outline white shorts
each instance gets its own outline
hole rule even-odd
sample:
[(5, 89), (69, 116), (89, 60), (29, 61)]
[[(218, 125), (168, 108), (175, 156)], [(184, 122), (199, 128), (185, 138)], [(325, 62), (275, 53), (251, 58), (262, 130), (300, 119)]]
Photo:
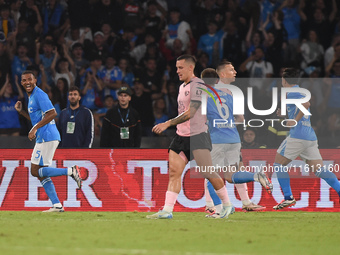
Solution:
[(240, 157), (241, 143), (235, 143), (233, 144), (212, 144), (212, 149), (211, 153), (213, 165), (222, 167), (225, 166), (235, 165), (235, 164), (239, 165), (240, 159)]
[(36, 143), (31, 157), (31, 163), (36, 165), (43, 166), (48, 166), (52, 164), (52, 160), (54, 156), (54, 154), (59, 144), (59, 140), (54, 140), (56, 141), (52, 141), (40, 143)]
[(291, 160), (295, 160), (299, 155), (303, 160), (317, 160), (322, 159), (321, 155), (318, 148), (318, 144), (317, 140), (313, 141), (299, 139), (288, 137), (281, 143), (281, 144), (277, 151), (279, 154)]

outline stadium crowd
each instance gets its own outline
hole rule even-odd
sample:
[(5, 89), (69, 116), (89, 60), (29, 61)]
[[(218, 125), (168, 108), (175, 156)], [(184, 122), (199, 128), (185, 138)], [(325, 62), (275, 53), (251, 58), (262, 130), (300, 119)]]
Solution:
[[(301, 69), (301, 87), (309, 89), (312, 95), (311, 102), (312, 123), (322, 147), (335, 147), (340, 145), (340, 51), (340, 21), (338, 12), (339, 0), (193, 0), (189, 1), (171, 0), (33, 0), (0, 0), (0, 135), (26, 135), (31, 127), (28, 121), (18, 115), (14, 107), (15, 102), (20, 99), (26, 107), (28, 100), (20, 85), (21, 72), (33, 69), (38, 79), (38, 86), (48, 94), (58, 113), (68, 106), (68, 89), (75, 85), (81, 90), (81, 104), (92, 111), (95, 119), (95, 135), (100, 136), (103, 116), (113, 105), (117, 105), (117, 92), (123, 86), (132, 89), (131, 106), (140, 114), (143, 136), (157, 136), (150, 131), (154, 125), (177, 116), (177, 96), (180, 83), (176, 71), (176, 58), (185, 53), (197, 56), (197, 63), (195, 73), (199, 77), (202, 70), (208, 67), (214, 68), (223, 59), (231, 61), (235, 67), (238, 78), (235, 83), (247, 94), (247, 87), (253, 87), (254, 107), (258, 109), (269, 109), (272, 101), (272, 87), (280, 87), (281, 73), (284, 67), (296, 67)], [(258, 147), (276, 148), (287, 134), (288, 129), (276, 124), (253, 130), (255, 140), (250, 148)], [(244, 119), (260, 119), (247, 111)], [(174, 128), (161, 135), (170, 137), (175, 132)], [(247, 128), (240, 127), (241, 133)]]

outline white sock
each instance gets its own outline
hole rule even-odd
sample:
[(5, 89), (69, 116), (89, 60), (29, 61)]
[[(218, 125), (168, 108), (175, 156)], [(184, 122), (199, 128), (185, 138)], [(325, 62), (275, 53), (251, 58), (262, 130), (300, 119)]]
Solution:
[(252, 203), (251, 202), (248, 198), (247, 200), (242, 200), (242, 204), (244, 205), (248, 205)]
[(58, 208), (62, 207), (62, 204), (61, 203), (60, 203), (53, 204), (53, 207), (58, 207)]
[(68, 167), (67, 169), (68, 169), (67, 173), (70, 177), (72, 174), (72, 167)]
[(216, 209), (216, 213), (220, 213), (222, 209), (222, 204), (218, 204), (220, 205), (216, 205), (215, 208)]

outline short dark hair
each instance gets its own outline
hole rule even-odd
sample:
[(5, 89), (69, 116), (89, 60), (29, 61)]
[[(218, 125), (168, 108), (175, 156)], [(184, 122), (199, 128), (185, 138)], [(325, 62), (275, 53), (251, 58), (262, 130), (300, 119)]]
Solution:
[(81, 95), (81, 91), (80, 91), (79, 87), (75, 86), (71, 86), (69, 89), (69, 92), (76, 91), (78, 91), (79, 95)]
[(194, 56), (187, 54), (186, 54), (179, 56), (177, 59), (177, 61), (181, 60), (185, 60), (186, 63), (187, 61), (190, 62), (195, 66), (196, 62), (196, 58)]
[(219, 78), (219, 77), (215, 69), (211, 68), (207, 68), (203, 70), (201, 74), (201, 78), (204, 82), (205, 83), (209, 85), (215, 85), (217, 82)]
[(20, 75), (31, 74), (34, 76), (35, 80), (36, 78), (36, 77), (33, 70), (26, 70)]
[(294, 68), (285, 68), (283, 72), (282, 78), (283, 77), (286, 81), (287, 83), (291, 85), (299, 83), (298, 82), (300, 73), (298, 69)]
[(229, 61), (225, 59), (223, 59), (217, 66), (216, 71), (217, 73), (221, 71), (226, 65), (231, 65), (233, 64)]

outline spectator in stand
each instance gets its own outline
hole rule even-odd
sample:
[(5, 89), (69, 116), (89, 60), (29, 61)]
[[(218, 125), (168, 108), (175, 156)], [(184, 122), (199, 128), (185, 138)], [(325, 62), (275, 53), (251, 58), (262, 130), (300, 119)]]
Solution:
[(152, 34), (156, 41), (159, 41), (161, 37), (161, 32), (163, 28), (164, 30), (165, 19), (165, 15), (158, 16), (157, 13), (157, 7), (159, 6), (155, 0), (152, 0), (147, 2), (147, 7), (146, 14), (143, 20), (144, 25), (146, 29), (146, 33)]
[[(273, 0), (262, 0), (261, 3), (261, 19), (260, 23), (262, 24), (265, 23), (268, 17), (273, 15), (275, 10), (279, 7), (279, 1)], [(274, 25), (272, 21), (269, 21), (264, 27), (264, 28), (266, 31), (273, 27), (273, 25)]]
[(75, 72), (76, 72), (75, 76), (75, 80), (79, 79), (81, 75), (79, 75), (79, 73), (82, 67), (91, 65), (90, 64), (90, 62), (86, 59), (83, 56), (83, 45), (80, 43), (76, 43), (72, 45), (72, 59), (74, 63), (75, 67)]
[(340, 80), (339, 82), (340, 74), (340, 59), (335, 59), (331, 62), (332, 66), (331, 70), (326, 70), (326, 75), (332, 79), (327, 79), (325, 80), (326, 84), (326, 87), (324, 101), (324, 108), (326, 108), (328, 114), (339, 113), (340, 113)]
[(4, 4), (0, 6), (0, 32), (1, 30), (4, 34), (6, 39), (12, 32), (14, 32), (16, 29), (16, 25), (15, 21), (11, 18), (10, 13), (10, 8), (8, 5)]
[(124, 16), (124, 24), (125, 26), (134, 27), (138, 26), (142, 21), (143, 12), (140, 1), (138, 0), (125, 0), (124, 3), (124, 10), (123, 8)]
[(219, 62), (223, 55), (223, 49), (221, 43), (221, 39), (224, 34), (223, 30), (218, 30), (217, 31), (218, 27), (217, 23), (213, 20), (210, 20), (208, 24), (208, 33), (203, 35), (199, 38), (198, 45), (198, 54), (202, 51), (206, 52), (209, 56), (209, 65), (212, 66), (216, 66), (218, 62)]
[(11, 0), (10, 7), (10, 15), (13, 19), (16, 25), (17, 26), (19, 22), (19, 20), (21, 13), (20, 15), (21, 0), (13, 0), (12, 2)]
[(247, 57), (250, 57), (253, 53), (257, 47), (262, 47), (262, 31), (256, 30), (254, 31), (253, 19), (251, 19), (250, 22), (249, 29), (246, 38)]
[(28, 56), (32, 58), (34, 58), (35, 50), (36, 44), (35, 46), (35, 41), (38, 36), (40, 29), (35, 30), (34, 28), (30, 27), (28, 22), (25, 17), (20, 17), (17, 29), (16, 39), (17, 43), (23, 43), (27, 45), (28, 49)]
[(37, 42), (36, 45), (35, 64), (39, 66), (41, 64), (43, 64), (47, 78), (47, 83), (51, 85), (54, 84), (54, 80), (53, 80), (51, 67), (54, 57), (53, 51), (55, 47), (53, 41), (49, 40), (44, 40), (42, 44), (42, 54), (40, 54), (40, 42)]
[(154, 2), (156, 6), (156, 15), (161, 18), (164, 17), (166, 17), (168, 13), (168, 7), (167, 0), (149, 0), (146, 2), (144, 2), (143, 6), (142, 6), (146, 14), (147, 11), (149, 2)]
[(47, 0), (45, 5), (42, 9), (43, 30), (43, 34), (46, 35), (48, 34), (53, 35), (54, 38), (59, 38), (60, 34), (65, 28), (65, 27), (69, 26), (69, 19), (67, 9), (67, 5), (66, 7), (60, 3), (60, 0)]
[(94, 135), (94, 121), (92, 113), (89, 109), (81, 105), (80, 104), (81, 97), (79, 88), (75, 86), (71, 86), (69, 90), (68, 97), (70, 105), (60, 113), (59, 121), (57, 126), (61, 136), (60, 148), (91, 148), (93, 143)]
[(66, 108), (68, 103), (68, 92), (70, 87), (68, 83), (67, 79), (63, 78), (59, 78), (56, 83), (56, 85), (52, 90), (53, 95), (55, 93), (59, 95), (59, 99), (58, 100), (60, 108), (60, 110), (62, 110)]
[(103, 123), (100, 141), (100, 147), (107, 147), (111, 148), (118, 147), (140, 147), (141, 143), (141, 121), (138, 112), (134, 108), (130, 106), (131, 97), (132, 93), (131, 89), (127, 87), (121, 87), (118, 93), (118, 105), (114, 107), (107, 111)]
[(116, 38), (116, 34), (114, 33), (112, 29), (111, 24), (107, 23), (103, 23), (101, 27), (101, 32), (103, 32), (104, 36), (104, 46), (105, 44), (108, 48), (109, 52), (112, 52), (114, 43), (115, 43)]
[(0, 90), (0, 136), (19, 136), (21, 127), (19, 119), (19, 115), (15, 109), (14, 106), (18, 100), (23, 100), (24, 96), (22, 91), (18, 83), (18, 78), (16, 75), (15, 84), (19, 92), (19, 96), (14, 95), (12, 86), (10, 82), (9, 76), (8, 74), (5, 83)]
[(147, 49), (148, 45), (155, 42), (155, 38), (153, 34), (148, 33), (145, 35), (144, 42), (144, 43), (137, 46), (129, 53), (132, 59), (133, 58), (135, 61), (135, 63), (140, 63), (141, 59), (145, 56)]
[(170, 12), (170, 19), (168, 24), (165, 28), (168, 32), (166, 40), (166, 46), (170, 48), (173, 44), (173, 41), (177, 38), (178, 38), (182, 41), (183, 45), (183, 46), (182, 50), (186, 50), (188, 43), (190, 40), (189, 36), (187, 32), (189, 30), (191, 30), (190, 26), (186, 21), (180, 20), (180, 9), (178, 8), (173, 8)]
[(263, 48), (259, 47), (255, 49), (254, 54), (244, 61), (239, 68), (241, 72), (248, 72), (250, 78), (263, 78), (261, 79), (251, 79), (250, 81), (250, 85), (254, 87), (256, 87), (261, 90), (266, 88), (266, 84), (263, 82), (267, 81), (262, 79), (265, 78), (269, 78), (273, 77), (273, 67), (271, 63), (267, 61), (264, 60), (264, 53)]
[(247, 128), (248, 129), (244, 131), (242, 137), (242, 149), (253, 149), (266, 148), (266, 145), (258, 143), (257, 140), (256, 131), (255, 129)]
[(280, 69), (283, 65), (283, 53), (287, 45), (287, 32), (282, 22), (283, 20), (283, 12), (280, 10), (278, 10), (273, 13), (272, 19), (273, 25), (267, 32), (264, 28), (269, 20), (268, 18), (266, 21), (260, 28), (264, 36), (265, 40), (263, 44), (265, 49), (265, 56), (266, 60), (272, 63), (274, 75), (280, 77), (279, 74)]
[(297, 50), (299, 46), (300, 40), (300, 21), (301, 19), (299, 10), (297, 6), (297, 1), (295, 0), (286, 0), (284, 1), (283, 1), (279, 9), (284, 13), (284, 17), (283, 22), (285, 28), (286, 28), (288, 36), (288, 47), (286, 48), (284, 61), (286, 63), (290, 62), (295, 63), (297, 58)]
[(196, 51), (196, 41), (192, 34), (191, 30), (186, 31), (189, 34), (190, 40), (187, 47), (185, 51), (183, 51), (183, 45), (182, 41), (178, 38), (176, 38), (173, 42), (173, 47), (169, 48), (166, 46), (165, 39), (168, 32), (167, 30), (163, 30), (162, 37), (159, 43), (159, 47), (162, 54), (166, 60), (167, 63), (170, 68), (170, 70), (168, 70), (170, 78), (173, 79), (178, 79), (178, 76), (176, 72), (176, 61), (178, 57), (184, 54), (194, 54)]
[(103, 88), (103, 83), (101, 79), (94, 73), (91, 71), (87, 72), (86, 73), (85, 86), (81, 89), (81, 93), (82, 101), (81, 100), (82, 105), (83, 105), (91, 110), (94, 110), (99, 108), (103, 106), (101, 96), (101, 92)]
[(157, 71), (157, 72), (162, 73), (163, 73), (166, 67), (166, 61), (160, 52), (159, 47), (156, 43), (150, 43), (147, 47), (146, 52), (144, 56), (141, 60), (139, 64), (139, 66), (141, 66), (143, 67), (148, 60), (149, 59), (153, 59), (156, 61)]
[(0, 89), (2, 88), (3, 84), (5, 84), (7, 74), (9, 74), (11, 70), (11, 61), (8, 52), (8, 50), (11, 50), (7, 47), (6, 46), (5, 41), (0, 41)]
[(75, 27), (71, 27), (67, 32), (65, 35), (64, 39), (66, 44), (67, 45), (71, 46), (77, 43), (84, 45), (85, 40), (91, 42), (93, 41), (93, 37), (91, 31), (92, 30), (88, 27), (82, 28)]
[(205, 69), (209, 67), (209, 55), (205, 52), (203, 52), (198, 55), (197, 62), (195, 68), (195, 72), (193, 73), (198, 74), (195, 76), (200, 77), (201, 72)]
[(130, 67), (129, 59), (124, 57), (119, 60), (119, 66), (118, 64), (120, 71), (121, 69), (122, 75), (122, 85), (125, 86), (129, 86), (127, 87), (133, 88), (133, 82), (135, 78), (134, 74), (131, 70), (131, 65)]
[(334, 57), (335, 54), (337, 56), (335, 57), (340, 59), (340, 34), (335, 34), (332, 41), (332, 45), (327, 49), (326, 49), (324, 57), (324, 67), (326, 68), (330, 63)]
[(119, 35), (114, 45), (113, 52), (114, 56), (118, 59), (122, 58), (123, 57), (129, 57), (130, 52), (132, 49), (132, 41), (135, 35), (134, 32), (135, 31), (131, 28), (127, 27), (123, 29), (123, 34)]
[(74, 75), (76, 72), (75, 66), (73, 61), (71, 57), (69, 56), (68, 51), (66, 44), (63, 44), (63, 50), (64, 56), (63, 58), (59, 58), (59, 54), (56, 48), (55, 47), (53, 51), (54, 57), (53, 61), (51, 65), (52, 76), (54, 80), (54, 84), (56, 84), (58, 79), (61, 78), (65, 78), (70, 86), (73, 86), (75, 82), (75, 78)]
[(100, 136), (102, 126), (104, 117), (109, 109), (111, 109), (115, 104), (116, 106), (115, 101), (111, 95), (107, 95), (104, 99), (104, 107), (99, 109), (98, 110), (94, 112), (93, 117), (94, 115), (95, 127), (95, 135), (98, 136), (96, 135)]
[(112, 28), (115, 33), (118, 33), (119, 30), (122, 29), (122, 24), (126, 24), (123, 21), (124, 17), (123, 8), (124, 1), (103, 0), (99, 0), (93, 5), (91, 17), (93, 22), (92, 23), (92, 31), (96, 31), (100, 30), (102, 24), (106, 23), (110, 24), (114, 27)]
[(204, 1), (191, 1), (191, 5), (192, 3), (191, 9), (194, 15), (192, 15), (193, 17), (193, 23), (192, 21), (193, 26), (193, 30), (196, 38), (198, 38), (204, 34), (207, 33), (207, 25), (209, 21), (214, 19), (216, 13), (221, 12), (220, 7), (215, 4), (216, 1), (206, 0), (202, 0)]
[(36, 5), (34, 0), (25, 0), (27, 1), (23, 1), (21, 6), (20, 9), (20, 16), (24, 18), (28, 21), (29, 25), (29, 27), (34, 28), (35, 31), (42, 31), (43, 23), (40, 13), (39, 9), (41, 6)]
[(151, 95), (151, 93), (145, 90), (144, 86), (139, 79), (140, 78), (136, 78), (134, 82), (134, 94), (132, 95), (131, 104), (132, 107), (137, 110), (141, 119), (141, 124), (143, 132), (143, 136), (153, 136), (152, 129), (154, 121), (152, 102), (152, 100), (155, 99), (155, 95)]
[(323, 64), (323, 59), (324, 51), (323, 47), (319, 42), (318, 36), (316, 32), (314, 30), (310, 30), (308, 35), (308, 39), (303, 41), (303, 42), (300, 48), (301, 54), (303, 59), (302, 60), (300, 64), (300, 68), (304, 69), (312, 63), (315, 65), (320, 66)]
[[(315, 107), (320, 110), (322, 109), (321, 104), (322, 104), (324, 99), (325, 87), (322, 79), (320, 78), (321, 68), (316, 66), (310, 65), (304, 69), (305, 74), (306, 73), (307, 77), (306, 79), (302, 79), (302, 83), (301, 83), (300, 87), (308, 89), (315, 98), (313, 99), (315, 100), (311, 106)], [(318, 114), (322, 114), (321, 110)]]
[(108, 46), (105, 43), (104, 37), (104, 33), (100, 31), (98, 31), (94, 33), (93, 38), (93, 42), (86, 41), (85, 44), (85, 52), (86, 56), (84, 56), (88, 59), (90, 59), (90, 56), (94, 55), (98, 55), (101, 56), (102, 60), (105, 61), (105, 60), (110, 53)]
[(116, 62), (115, 58), (111, 55), (109, 56), (108, 56), (105, 62), (105, 65), (103, 69), (101, 69), (101, 75), (103, 83), (104, 92), (104, 96), (111, 95), (115, 101), (118, 99), (117, 95), (117, 91), (122, 85), (122, 73), (118, 66), (116, 66)]
[(150, 58), (145, 61), (145, 68), (143, 68), (140, 72), (139, 76), (140, 80), (143, 84), (145, 89), (153, 94), (155, 93), (158, 94), (161, 92), (163, 83), (163, 74), (157, 72), (157, 64), (155, 59), (154, 58)]
[[(335, 19), (337, 14), (337, 7), (336, 0), (332, 0), (328, 1), (328, 4), (331, 3), (331, 12), (326, 15), (323, 9), (325, 8), (324, 2), (322, 8), (320, 5), (315, 5), (315, 7), (312, 11), (312, 15), (308, 16), (305, 14), (304, 9), (306, 5), (305, 0), (300, 0), (299, 13), (303, 22), (302, 27), (302, 31), (308, 32), (301, 37), (307, 37), (310, 30), (314, 30), (318, 36), (321, 44), (325, 50), (330, 46), (330, 44), (332, 37), (332, 33), (334, 30), (335, 23)], [(318, 2), (322, 2), (324, 1), (315, 1)]]
[(243, 33), (236, 25), (235, 21), (231, 20), (226, 23), (226, 24), (224, 28), (225, 32), (222, 39), (223, 41), (223, 58), (226, 59), (231, 62), (236, 66), (238, 66), (242, 63), (243, 55), (244, 57), (243, 49), (242, 49), (244, 44), (242, 35)]
[[(11, 53), (10, 57), (12, 60), (11, 66), (12, 74), (12, 79), (15, 80), (15, 76), (21, 77), (22, 72), (26, 70), (28, 66), (32, 65), (34, 63), (33, 60), (34, 59), (29, 58), (27, 54), (28, 53), (28, 49), (26, 45), (26, 44), (21, 43), (17, 45), (17, 54), (13, 56)], [(14, 48), (10, 50), (13, 52)], [(20, 82), (20, 77), (19, 79), (19, 84)]]
[(162, 98), (158, 98), (160, 99), (156, 99), (153, 103), (153, 110), (154, 118), (155, 120), (154, 125), (156, 125), (163, 122), (167, 121), (169, 118), (167, 114), (166, 113), (166, 109), (165, 100)]
[(167, 84), (167, 92), (164, 96), (165, 103), (166, 107), (166, 112), (169, 118), (170, 120), (178, 115), (178, 105), (177, 101), (178, 91), (176, 83), (173, 81), (169, 80)]
[(85, 80), (87, 73), (91, 72), (91, 73), (96, 75), (100, 80), (103, 78), (101, 70), (102, 66), (102, 60), (101, 56), (97, 55), (92, 55), (90, 59), (90, 65), (85, 71), (80, 78), (80, 89), (82, 89), (85, 85)]

